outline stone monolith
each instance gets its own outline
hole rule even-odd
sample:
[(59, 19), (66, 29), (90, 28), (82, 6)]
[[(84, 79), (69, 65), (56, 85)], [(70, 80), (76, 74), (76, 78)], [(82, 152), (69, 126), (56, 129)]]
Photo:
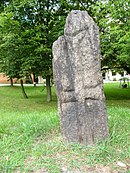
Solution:
[(58, 110), (60, 119), (60, 123), (63, 136), (67, 141), (72, 142), (91, 145), (95, 143), (104, 139), (108, 138), (109, 134), (108, 129), (107, 117), (103, 87), (102, 77), (100, 67), (100, 53), (99, 32), (98, 28), (91, 17), (90, 17), (86, 11), (73, 10), (69, 14), (66, 20), (64, 31), (64, 35), (58, 38), (58, 40), (54, 42), (53, 47), (53, 66), (54, 82), (58, 99)]

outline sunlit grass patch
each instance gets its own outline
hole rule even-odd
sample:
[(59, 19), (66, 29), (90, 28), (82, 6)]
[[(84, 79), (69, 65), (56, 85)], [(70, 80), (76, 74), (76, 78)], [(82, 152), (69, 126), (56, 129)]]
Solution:
[(43, 138), (48, 134), (55, 132), (54, 134), (59, 133), (59, 124), (57, 112), (50, 112), (44, 113), (38, 112), (34, 112), (34, 113), (17, 115), (18, 114), (12, 115), (11, 119), (6, 118), (5, 121), (1, 121), (0, 124), (1, 139), (0, 144), (0, 157), (1, 155), (0, 162), (0, 170), (7, 171), (7, 172), (12, 170), (19, 166), (21, 167), (24, 166), (24, 159), (28, 156), (31, 151), (34, 142), (38, 137), (42, 137)]

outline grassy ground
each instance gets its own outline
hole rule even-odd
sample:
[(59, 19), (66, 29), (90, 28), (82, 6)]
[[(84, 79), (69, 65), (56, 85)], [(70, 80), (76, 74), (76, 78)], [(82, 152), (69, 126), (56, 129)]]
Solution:
[[(109, 140), (92, 147), (82, 146), (74, 144), (69, 144), (63, 141), (60, 133), (55, 92), (53, 90), (53, 101), (50, 103), (46, 103), (46, 92), (44, 88), (40, 87), (35, 88), (33, 87), (26, 87), (26, 91), (29, 97), (27, 100), (23, 99), (20, 87), (0, 87), (0, 173), (32, 173), (30, 172), (38, 173), (42, 173), (46, 172), (51, 173), (59, 173), (63, 172), (70, 173), (94, 173), (105, 172), (103, 173), (113, 172), (128, 173), (130, 166), (130, 147), (129, 149), (130, 141), (129, 137), (130, 127), (130, 89), (125, 89), (119, 88), (118, 83), (112, 84), (105, 84), (105, 91), (108, 116), (109, 120), (110, 138)], [(120, 164), (124, 162), (124, 166)]]

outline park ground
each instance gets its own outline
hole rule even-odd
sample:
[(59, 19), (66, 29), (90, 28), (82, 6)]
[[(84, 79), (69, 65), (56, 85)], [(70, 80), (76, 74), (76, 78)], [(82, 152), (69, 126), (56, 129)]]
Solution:
[(22, 97), (21, 88), (17, 86), (12, 87), (8, 86), (0, 87), (0, 173), (75, 173), (130, 173), (130, 140), (129, 136), (130, 128), (130, 88), (123, 89), (119, 87), (119, 83), (109, 83), (104, 86), (105, 90), (107, 110), (109, 123), (110, 137), (108, 140), (94, 146), (82, 146), (78, 144), (73, 144), (63, 141), (60, 131), (57, 107), (57, 101), (54, 89), (52, 87), (53, 98), (52, 96), (53, 101), (49, 103), (46, 102), (46, 92), (45, 87), (40, 86), (36, 87), (30, 86), (25, 87), (27, 93), (30, 99), (25, 99)]

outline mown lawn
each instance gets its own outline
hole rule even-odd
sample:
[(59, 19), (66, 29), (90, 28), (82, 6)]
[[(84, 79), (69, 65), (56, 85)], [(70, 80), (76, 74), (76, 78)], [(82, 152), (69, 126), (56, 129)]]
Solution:
[[(129, 136), (130, 128), (130, 89), (125, 89), (119, 88), (118, 83), (112, 84), (105, 84), (105, 90), (107, 109), (109, 121), (110, 136), (109, 140), (103, 142), (92, 147), (76, 145), (77, 144), (69, 144), (64, 141), (60, 133), (59, 122), (57, 110), (57, 102), (55, 92), (53, 87), (53, 100), (50, 104), (46, 102), (46, 90), (42, 87), (26, 87), (26, 91), (29, 97), (27, 100), (23, 99), (20, 87), (0, 87), (0, 173), (32, 173), (30, 172), (39, 173), (59, 173), (63, 172), (70, 173), (94, 173), (103, 171), (108, 172), (118, 172), (123, 173), (129, 172), (130, 164), (130, 140)], [(120, 165), (120, 162), (124, 163), (124, 167)]]

